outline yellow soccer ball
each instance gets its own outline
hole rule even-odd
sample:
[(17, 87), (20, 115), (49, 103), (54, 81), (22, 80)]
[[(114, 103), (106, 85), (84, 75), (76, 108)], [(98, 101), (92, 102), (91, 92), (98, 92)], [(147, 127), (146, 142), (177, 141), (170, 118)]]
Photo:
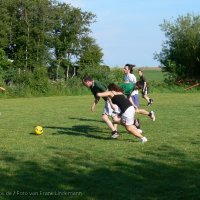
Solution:
[(37, 135), (41, 135), (43, 132), (43, 127), (41, 126), (36, 126), (34, 131), (35, 131), (36, 136)]

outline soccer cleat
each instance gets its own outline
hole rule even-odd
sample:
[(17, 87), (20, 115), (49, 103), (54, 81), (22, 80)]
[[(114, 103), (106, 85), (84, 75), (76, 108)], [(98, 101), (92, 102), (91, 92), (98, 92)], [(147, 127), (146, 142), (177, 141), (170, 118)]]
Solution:
[(151, 121), (155, 121), (156, 117), (155, 119), (155, 115), (154, 111), (150, 111), (149, 117), (153, 120)]
[(153, 104), (153, 99), (149, 99), (149, 101), (147, 105), (148, 106), (149, 106)]
[(115, 139), (119, 137), (119, 135), (117, 131), (112, 131), (112, 136), (111, 137)]
[(146, 137), (142, 137), (141, 140), (142, 143), (144, 143), (148, 141)]

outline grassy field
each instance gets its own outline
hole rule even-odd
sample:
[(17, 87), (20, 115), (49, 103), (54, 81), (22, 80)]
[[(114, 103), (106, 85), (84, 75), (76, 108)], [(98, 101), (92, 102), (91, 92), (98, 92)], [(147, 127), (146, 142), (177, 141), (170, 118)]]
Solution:
[[(92, 96), (72, 97), (53, 97), (6, 99), (0, 100), (0, 139), (0, 167), (1, 173), (0, 199), (6, 200), (17, 199), (72, 199), (95, 200), (178, 200), (199, 199), (200, 193), (200, 161), (199, 157), (200, 147), (199, 115), (200, 107), (200, 93), (184, 94), (162, 94), (152, 93), (156, 104), (149, 108), (142, 99), (142, 107), (155, 110), (157, 117), (155, 123), (143, 116), (137, 116), (141, 119), (144, 135), (150, 140), (143, 145), (135, 138), (127, 133), (123, 127), (119, 128), (121, 135), (119, 139), (111, 139), (109, 130), (101, 120), (103, 101), (98, 105), (95, 113), (89, 111), (93, 100)], [(38, 137), (32, 133), (36, 125), (44, 126), (44, 133)]]
[[(146, 68), (142, 68), (144, 73), (145, 78), (146, 77), (148, 81), (163, 81), (164, 79), (164, 75), (166, 74), (162, 72), (160, 68), (148, 67)], [(137, 69), (133, 69), (135, 70), (133, 71), (139, 81), (138, 68), (135, 68)]]
[(163, 81), (164, 79), (164, 74), (166, 73), (164, 73), (160, 70), (155, 70), (151, 69), (153, 70), (148, 69), (150, 70), (144, 69), (144, 74), (146, 78), (150, 81)]

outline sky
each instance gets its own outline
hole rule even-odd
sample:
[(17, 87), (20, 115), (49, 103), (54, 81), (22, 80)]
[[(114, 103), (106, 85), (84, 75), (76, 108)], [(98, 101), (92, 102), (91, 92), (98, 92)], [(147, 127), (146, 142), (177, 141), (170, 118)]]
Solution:
[(160, 25), (163, 24), (164, 20), (171, 21), (172, 23), (180, 16), (184, 16), (188, 14), (200, 15), (200, 0), (58, 0), (58, 2), (71, 4), (72, 6), (81, 8), (82, 11), (91, 12), (96, 15), (96, 22), (91, 25), (92, 36), (100, 47), (104, 55), (103, 58), (104, 64), (112, 67), (119, 66), (123, 66), (127, 63), (134, 64), (138, 67), (146, 67), (144, 66), (152, 67), (161, 65), (158, 61), (154, 59), (154, 54), (161, 52), (163, 42), (166, 41), (165, 33), (161, 31)]

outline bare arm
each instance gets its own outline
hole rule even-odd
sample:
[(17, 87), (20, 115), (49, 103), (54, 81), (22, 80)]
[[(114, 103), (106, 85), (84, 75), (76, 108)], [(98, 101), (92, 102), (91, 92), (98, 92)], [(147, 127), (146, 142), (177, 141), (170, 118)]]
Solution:
[(137, 107), (133, 101), (131, 97), (130, 96), (129, 100), (135, 109), (137, 109)]
[(104, 92), (98, 93), (97, 92), (95, 100), (92, 105), (91, 110), (93, 113), (95, 110), (95, 108), (101, 96), (102, 97), (109, 97), (110, 94), (110, 92), (112, 96), (112, 92), (108, 91)]
[(92, 112), (96, 111), (95, 110), (95, 108), (100, 98), (98, 99), (96, 98), (93, 103), (91, 109)]
[(109, 97), (108, 99), (112, 109), (115, 110), (116, 109), (116, 105), (112, 103), (112, 101)]
[(97, 97), (109, 97), (111, 98), (115, 95), (110, 91), (104, 91), (106, 92), (97, 93)]
[(143, 92), (146, 87), (147, 83), (145, 82), (144, 81)]

